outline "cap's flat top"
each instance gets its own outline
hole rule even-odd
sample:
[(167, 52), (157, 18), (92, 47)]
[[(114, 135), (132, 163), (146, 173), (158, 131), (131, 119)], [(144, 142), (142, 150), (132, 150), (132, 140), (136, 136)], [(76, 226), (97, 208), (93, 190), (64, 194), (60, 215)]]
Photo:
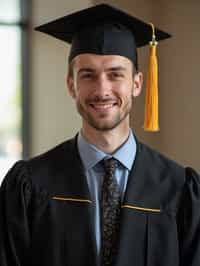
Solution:
[[(123, 25), (129, 29), (133, 34), (136, 42), (136, 46), (139, 47), (143, 46), (149, 43), (152, 39), (152, 29), (149, 24), (144, 22), (133, 16), (128, 14), (123, 11), (109, 5), (105, 4), (101, 4), (96, 6), (85, 9), (71, 14), (55, 20), (35, 28), (38, 31), (46, 33), (57, 38), (66, 42), (71, 43), (75, 34), (79, 32), (83, 27), (88, 27), (93, 26), (102, 22), (108, 21), (111, 23), (119, 23)], [(162, 31), (156, 28), (155, 31), (156, 39), (157, 41), (165, 39), (171, 37), (168, 33)]]

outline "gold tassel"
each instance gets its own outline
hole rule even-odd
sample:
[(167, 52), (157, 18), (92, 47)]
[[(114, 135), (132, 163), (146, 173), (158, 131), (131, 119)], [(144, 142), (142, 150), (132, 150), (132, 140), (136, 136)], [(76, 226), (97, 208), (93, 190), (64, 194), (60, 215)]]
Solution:
[(144, 130), (154, 132), (159, 131), (158, 112), (158, 68), (156, 52), (157, 44), (158, 44), (155, 37), (155, 30), (154, 26), (151, 22), (150, 24), (153, 32), (152, 36), (152, 40), (150, 43), (150, 55), (148, 71), (147, 75), (146, 92), (145, 106), (144, 123)]

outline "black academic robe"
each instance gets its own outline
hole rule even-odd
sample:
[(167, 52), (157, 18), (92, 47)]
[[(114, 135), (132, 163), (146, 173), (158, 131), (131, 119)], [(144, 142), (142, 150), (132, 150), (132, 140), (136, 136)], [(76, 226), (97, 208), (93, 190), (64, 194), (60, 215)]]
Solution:
[[(95, 205), (91, 198), (76, 144), (76, 140), (72, 139), (58, 146), (45, 154), (30, 160), (18, 162), (9, 172), (4, 180), (0, 190), (0, 266), (97, 266), (97, 258), (92, 211)], [(118, 253), (115, 259), (114, 266), (200, 266), (200, 178), (190, 167), (185, 169), (137, 141), (137, 152), (134, 166), (130, 174), (121, 213), (121, 226), (118, 244)]]

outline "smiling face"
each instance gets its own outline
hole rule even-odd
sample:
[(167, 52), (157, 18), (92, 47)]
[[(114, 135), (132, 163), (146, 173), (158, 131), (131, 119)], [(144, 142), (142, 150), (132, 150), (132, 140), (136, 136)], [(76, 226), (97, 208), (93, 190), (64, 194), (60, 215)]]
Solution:
[(142, 82), (142, 74), (140, 73), (133, 75), (133, 66), (131, 61), (124, 57), (116, 55), (102, 55), (84, 54), (76, 57), (73, 63), (73, 78), (70, 74), (67, 79), (69, 91), (72, 96), (76, 101), (77, 109), (82, 118), (83, 124), (83, 128), (91, 128), (102, 131), (111, 130), (118, 127), (124, 127), (129, 128), (129, 115), (132, 105), (132, 97), (138, 96), (141, 90)]

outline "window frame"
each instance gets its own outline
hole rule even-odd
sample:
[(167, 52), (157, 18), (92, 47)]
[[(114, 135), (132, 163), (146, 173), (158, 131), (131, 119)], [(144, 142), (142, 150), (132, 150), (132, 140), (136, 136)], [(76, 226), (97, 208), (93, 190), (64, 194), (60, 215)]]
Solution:
[(0, 20), (0, 27), (3, 26), (18, 27), (20, 31), (21, 35), (20, 49), (21, 55), (21, 95), (22, 103), (21, 101), (22, 115), (21, 133), (22, 143), (22, 158), (25, 159), (30, 156), (30, 146), (31, 148), (30, 137), (30, 84), (29, 80), (30, 76), (30, 28), (31, 20), (30, 22), (31, 14), (31, 1), (24, 0), (20, 0), (20, 17), (19, 21), (11, 22), (5, 22), (2, 20)]

